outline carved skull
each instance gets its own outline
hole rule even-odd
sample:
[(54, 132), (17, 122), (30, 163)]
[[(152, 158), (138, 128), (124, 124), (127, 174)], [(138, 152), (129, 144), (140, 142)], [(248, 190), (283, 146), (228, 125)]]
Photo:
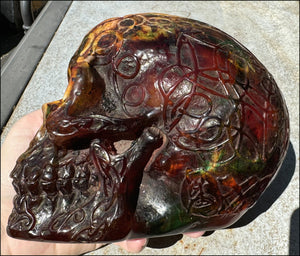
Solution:
[(14, 209), (9, 219), (8, 230), (9, 235), (26, 239), (83, 242), (113, 241), (131, 238), (158, 236), (197, 230), (212, 230), (227, 227), (238, 219), (254, 204), (273, 178), (282, 163), (288, 145), (289, 125), (287, 109), (276, 83), (264, 66), (243, 46), (225, 33), (209, 25), (191, 19), (159, 14), (140, 14), (105, 20), (88, 33), (70, 62), (68, 72), (69, 83), (64, 97), (60, 100), (43, 105), (44, 122), (27, 150), (19, 159), (11, 175), (17, 195), (14, 200)]

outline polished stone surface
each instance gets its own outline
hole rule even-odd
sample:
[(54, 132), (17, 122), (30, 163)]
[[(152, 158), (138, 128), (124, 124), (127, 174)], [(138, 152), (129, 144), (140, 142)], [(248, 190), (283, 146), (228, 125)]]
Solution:
[[(291, 128), (290, 145), (287, 156), (279, 173), (272, 184), (254, 207), (233, 228), (216, 231), (208, 236), (196, 239), (189, 238), (184, 236), (167, 239), (152, 240), (150, 244), (139, 254), (169, 254), (173, 255), (182, 254), (222, 254), (226, 255), (239, 254), (295, 254), (299, 251), (297, 221), (294, 213), (299, 211), (299, 110), (299, 2), (166, 2), (111, 2), (107, 1), (99, 2), (78, 2), (73, 3), (35, 72), (2, 135), (2, 141), (12, 124), (22, 116), (41, 107), (42, 104), (62, 97), (67, 84), (67, 77), (66, 70), (69, 60), (79, 45), (84, 35), (99, 22), (111, 17), (121, 16), (132, 13), (151, 12), (157, 12), (178, 15), (199, 20), (210, 24), (228, 33), (248, 48), (267, 68), (274, 77), (286, 100), (290, 115), (290, 124)], [(125, 251), (114, 245), (109, 245), (101, 249), (90, 253), (90, 255), (104, 254), (123, 255)], [(154, 247), (164, 247), (159, 249)]]

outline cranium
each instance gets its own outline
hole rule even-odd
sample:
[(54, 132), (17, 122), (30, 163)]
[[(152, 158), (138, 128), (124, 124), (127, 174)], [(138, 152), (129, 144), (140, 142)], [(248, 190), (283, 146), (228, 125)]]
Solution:
[(234, 39), (218, 29), (197, 21), (163, 14), (139, 14), (105, 20), (88, 33), (70, 62), (68, 72), (68, 86), (63, 99), (43, 105), (44, 122), (26, 152), (19, 158), (11, 176), (17, 193), (7, 229), (11, 236), (25, 239), (82, 242), (113, 241), (131, 238), (159, 236), (197, 230), (213, 230), (229, 226), (242, 216), (258, 199), (279, 169), (287, 149), (289, 128), (287, 108), (273, 77), (259, 61), (244, 47)]

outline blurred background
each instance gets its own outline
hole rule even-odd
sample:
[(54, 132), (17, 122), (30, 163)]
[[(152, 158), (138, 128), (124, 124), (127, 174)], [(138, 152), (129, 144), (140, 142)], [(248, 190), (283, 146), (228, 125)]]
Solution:
[(18, 44), (23, 37), (26, 32), (30, 27), (35, 19), (36, 19), (43, 8), (46, 5), (47, 1), (24, 1), (9, 0), (5, 1), (1, 1), (1, 17), (0, 15), (1, 23), (1, 67), (3, 66), (9, 55)]

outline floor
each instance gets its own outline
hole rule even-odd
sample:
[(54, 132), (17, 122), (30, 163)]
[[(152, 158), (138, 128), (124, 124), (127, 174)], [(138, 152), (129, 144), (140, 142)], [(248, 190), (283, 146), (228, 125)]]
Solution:
[[(254, 53), (273, 75), (285, 99), (289, 110), (291, 131), (289, 149), (285, 160), (277, 176), (255, 206), (249, 210), (239, 222), (232, 228), (211, 232), (200, 238), (194, 239), (183, 236), (168, 237), (163, 239), (152, 239), (148, 245), (139, 255), (240, 255), (261, 255), (286, 254), (295, 255), (299, 254), (299, 2), (295, 1), (276, 2), (262, 1), (253, 2), (201, 1), (147, 1), (143, 2), (127, 1), (74, 1), (50, 44), (9, 121), (1, 137), (2, 141), (15, 121), (27, 113), (40, 108), (43, 103), (52, 101), (62, 98), (67, 84), (67, 71), (68, 63), (86, 33), (100, 22), (108, 18), (134, 13), (153, 12), (168, 13), (200, 20), (219, 28), (234, 37)], [(86, 255), (125, 255), (127, 252), (112, 244)]]

